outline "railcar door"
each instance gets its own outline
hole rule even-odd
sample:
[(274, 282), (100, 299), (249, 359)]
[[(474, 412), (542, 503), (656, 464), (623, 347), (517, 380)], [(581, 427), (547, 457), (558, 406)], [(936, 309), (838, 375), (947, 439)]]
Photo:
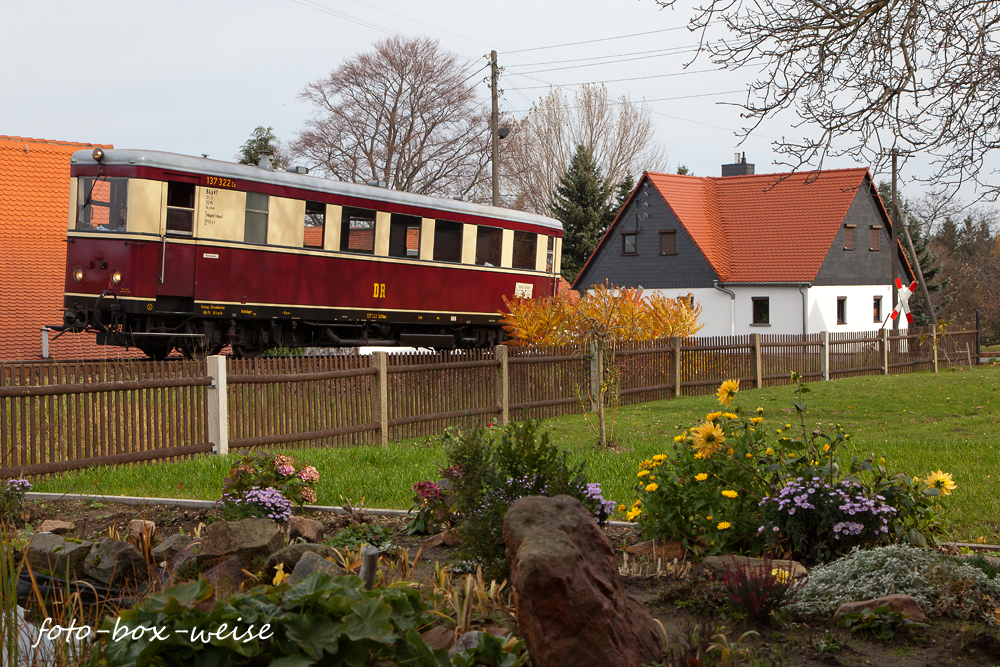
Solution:
[(159, 255), (159, 275), (157, 297), (169, 297), (163, 300), (176, 303), (175, 309), (193, 310), (197, 245), (194, 236), (197, 177), (168, 175), (166, 213), (161, 231), (161, 247)]

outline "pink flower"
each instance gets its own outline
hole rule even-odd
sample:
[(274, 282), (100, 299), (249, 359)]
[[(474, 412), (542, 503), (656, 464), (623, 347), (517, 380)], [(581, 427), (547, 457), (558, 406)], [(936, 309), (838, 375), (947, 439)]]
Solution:
[(317, 482), (319, 478), (319, 474), (316, 468), (312, 466), (306, 466), (299, 471), (299, 476), (305, 483), (313, 483)]
[(286, 465), (281, 465), (276, 468), (276, 473), (282, 476), (285, 477), (295, 474), (295, 470), (292, 465), (284, 464)]
[(428, 481), (423, 481), (414, 484), (414, 489), (419, 499), (441, 498), (442, 494), (442, 490), (440, 486), (434, 482)]

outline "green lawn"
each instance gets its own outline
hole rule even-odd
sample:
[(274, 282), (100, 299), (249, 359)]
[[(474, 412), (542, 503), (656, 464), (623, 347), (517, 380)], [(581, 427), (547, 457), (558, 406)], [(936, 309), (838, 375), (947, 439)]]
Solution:
[[(973, 370), (857, 378), (810, 384), (808, 428), (839, 423), (852, 435), (851, 446), (857, 454), (886, 457), (890, 470), (923, 477), (937, 468), (952, 473), (959, 488), (945, 500), (954, 539), (971, 542), (980, 536), (993, 543), (1000, 542), (1000, 443), (997, 426), (1000, 415), (1000, 368), (981, 367)], [(638, 461), (669, 450), (673, 436), (719, 406), (713, 395), (629, 406), (619, 410), (615, 435), (620, 452), (595, 448), (594, 421), (577, 414), (547, 421), (555, 443), (570, 451), (573, 461), (585, 460), (591, 481), (601, 481), (607, 497), (630, 505)], [(339, 505), (343, 498), (372, 507), (408, 509), (411, 504), (412, 483), (435, 476), (444, 458), (434, 441), (409, 441), (382, 447), (291, 451), (301, 465), (312, 464), (322, 473), (317, 489), (320, 504)], [(205, 457), (176, 464), (125, 465), (112, 468), (95, 468), (35, 482), (36, 491), (218, 499), (222, 480), (234, 458)], [(744, 408), (763, 407), (771, 429), (798, 422), (791, 404), (792, 386), (739, 392)]]

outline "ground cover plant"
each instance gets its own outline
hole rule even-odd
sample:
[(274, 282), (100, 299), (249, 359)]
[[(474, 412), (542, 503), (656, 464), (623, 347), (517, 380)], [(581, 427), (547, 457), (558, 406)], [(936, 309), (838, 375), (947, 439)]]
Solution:
[[(839, 424), (852, 438), (843, 445), (843, 455), (865, 458), (878, 451), (891, 469), (925, 477), (929, 471), (949, 470), (962, 491), (949, 497), (943, 516), (952, 539), (973, 542), (980, 538), (995, 543), (1000, 540), (1000, 496), (994, 492), (1000, 474), (1000, 368), (982, 367), (966, 370), (848, 378), (827, 382), (812, 382), (808, 427), (829, 429), (829, 423)], [(654, 457), (683, 429), (719, 407), (715, 394), (624, 406), (619, 411), (616, 435), (619, 450), (594, 448), (583, 415), (571, 415), (545, 420), (554, 445), (568, 451), (571, 465), (586, 460), (589, 479), (601, 483), (605, 497), (630, 506), (634, 494), (636, 463)], [(321, 505), (340, 505), (345, 498), (357, 502), (364, 498), (367, 506), (406, 510), (413, 505), (413, 484), (436, 477), (445, 460), (443, 449), (435, 440), (424, 439), (373, 447), (270, 450), (292, 455), (323, 473), (316, 490)], [(233, 453), (227, 457), (207, 456), (177, 462), (99, 467), (33, 481), (36, 491), (187, 498), (220, 499), (220, 481), (239, 457)], [(769, 419), (789, 424), (796, 415), (785, 386), (741, 390), (744, 402), (750, 407), (763, 406)], [(156, 475), (149, 475), (149, 465), (156, 466)]]

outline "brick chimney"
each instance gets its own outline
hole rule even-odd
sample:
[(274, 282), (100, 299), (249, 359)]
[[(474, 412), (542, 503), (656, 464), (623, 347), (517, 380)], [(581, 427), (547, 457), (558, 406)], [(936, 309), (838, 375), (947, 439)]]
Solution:
[(722, 164), (722, 177), (755, 175), (755, 165), (746, 161), (745, 152), (741, 157), (739, 153), (734, 154), (734, 164)]

